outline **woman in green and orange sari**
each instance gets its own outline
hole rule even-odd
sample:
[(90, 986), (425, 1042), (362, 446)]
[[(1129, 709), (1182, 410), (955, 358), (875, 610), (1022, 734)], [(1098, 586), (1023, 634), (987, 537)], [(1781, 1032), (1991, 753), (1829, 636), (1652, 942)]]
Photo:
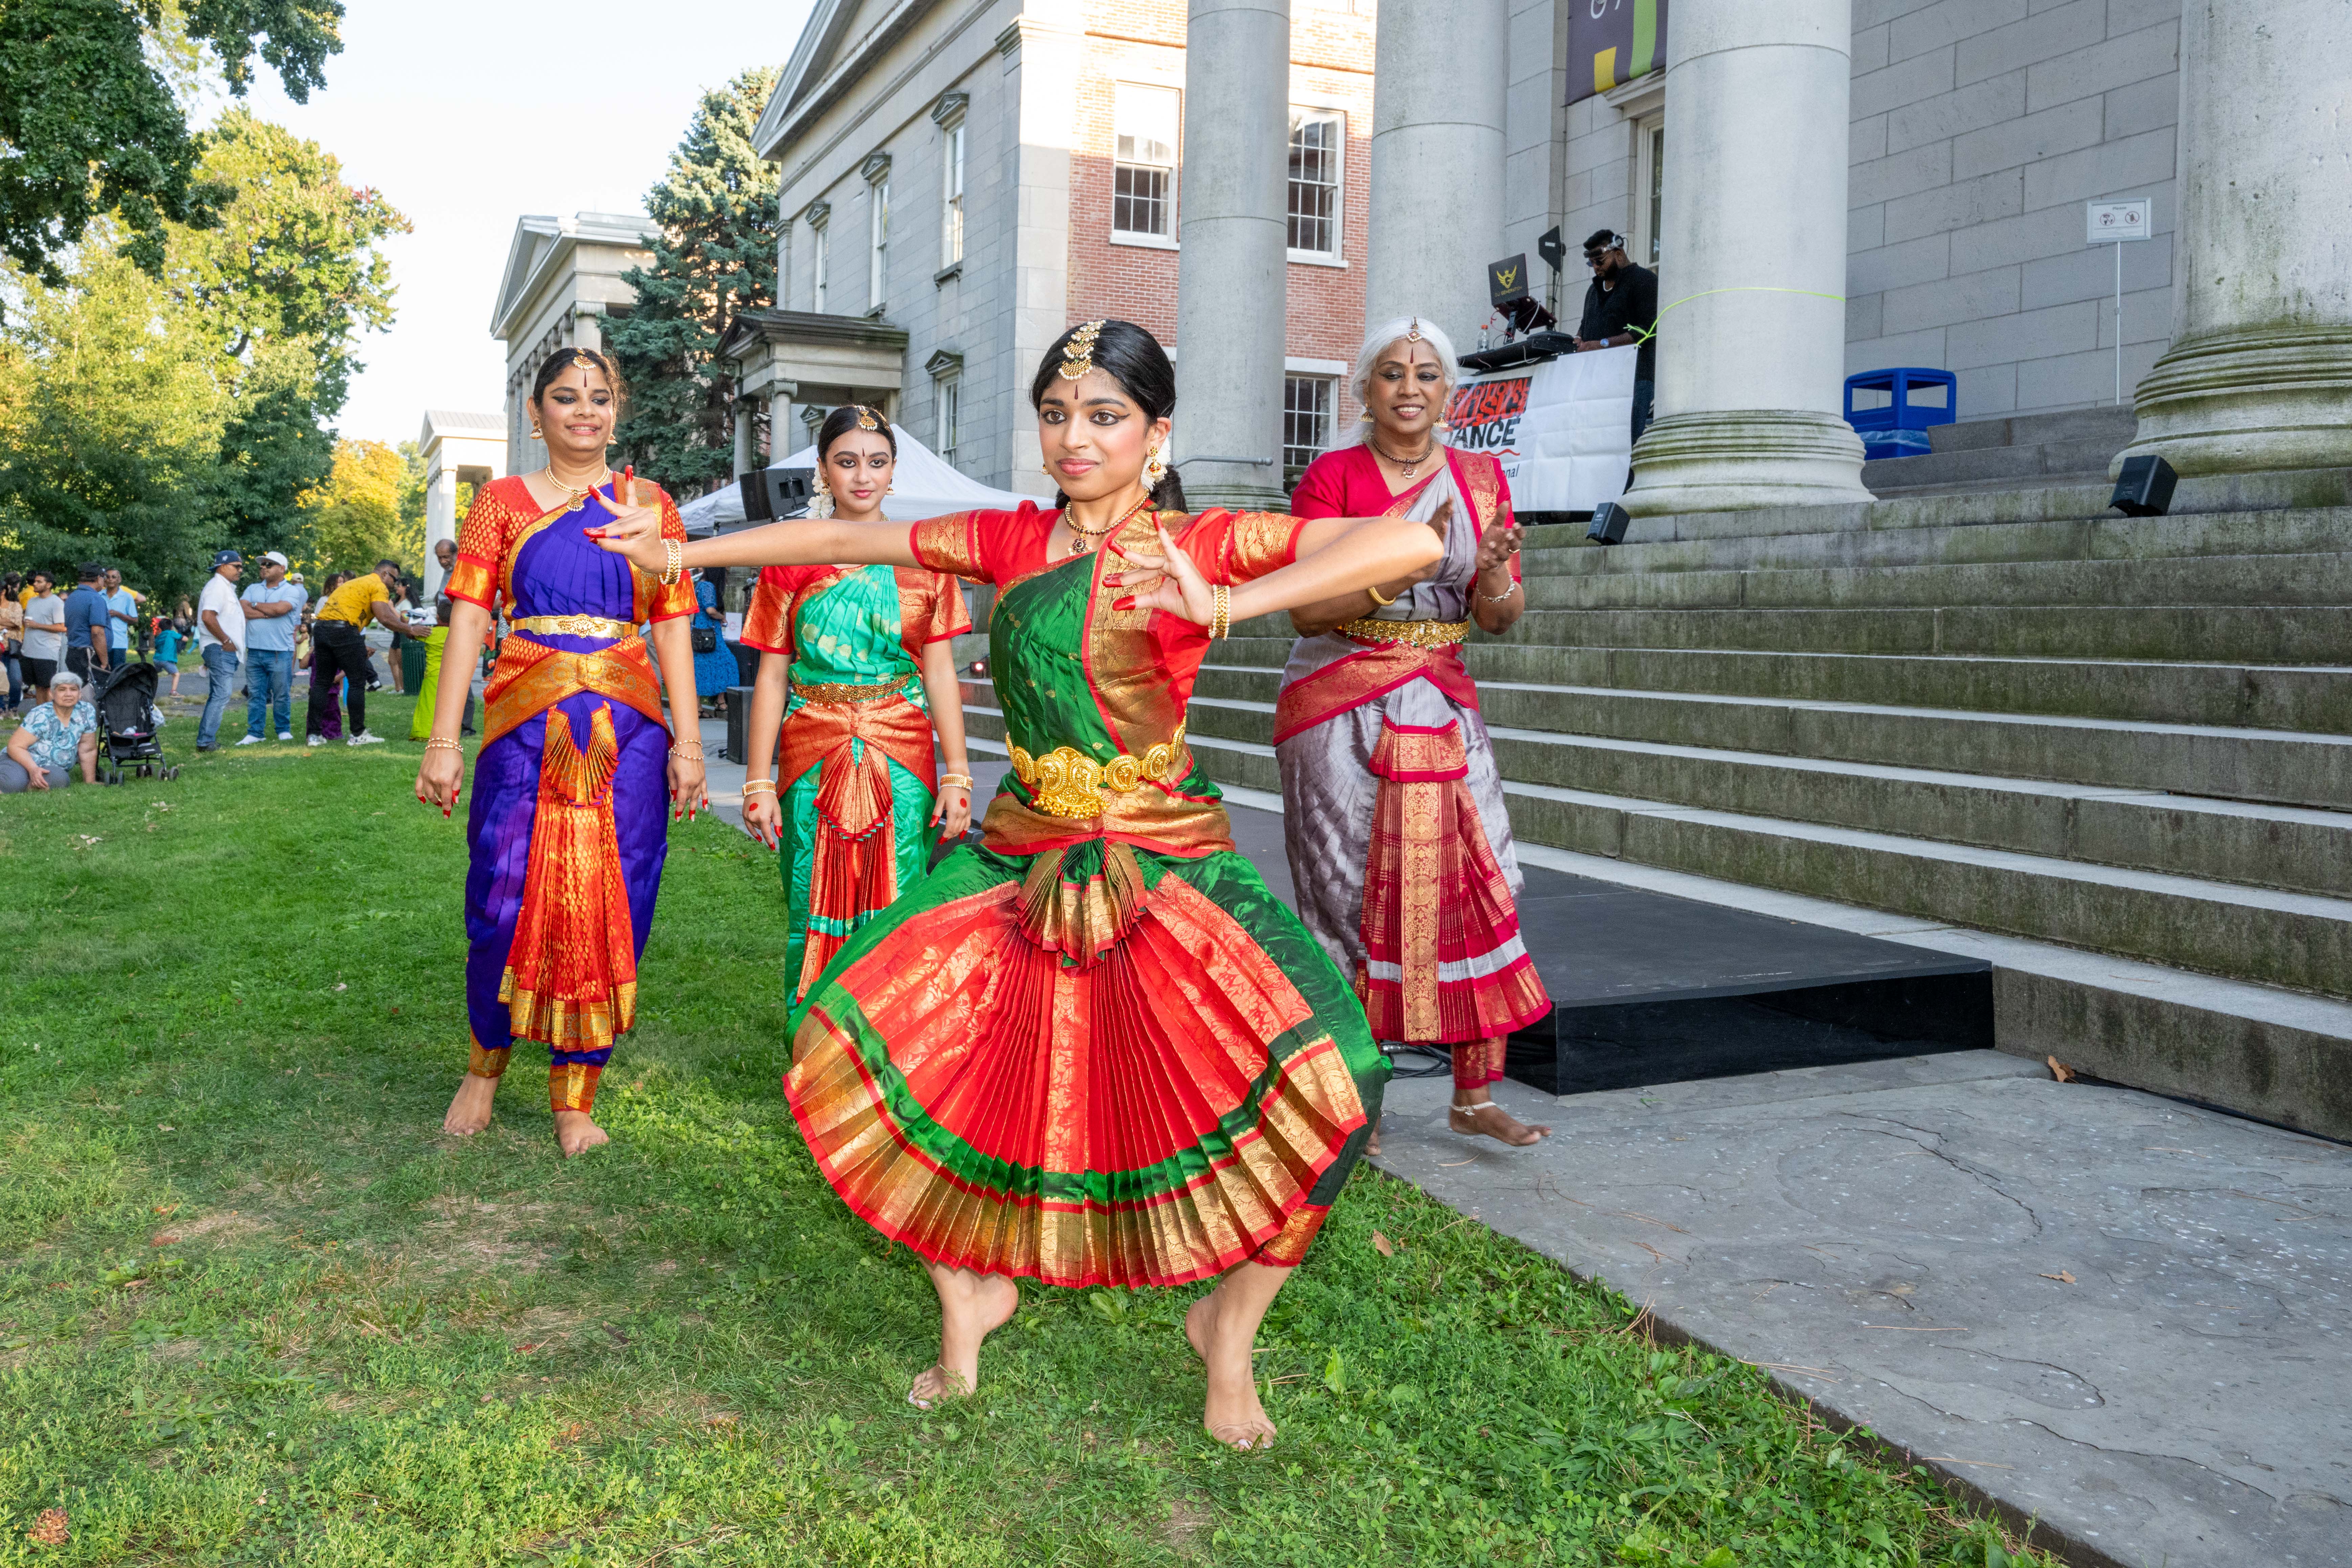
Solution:
[[(971, 785), (950, 639), (971, 628), (957, 583), (943, 574), (881, 565), (768, 566), (761, 574), (743, 621), (742, 645), (762, 652), (750, 710), (743, 812), (747, 827), (779, 854), (787, 902), (786, 977), (792, 1000), (799, 1002), (848, 936), (910, 889), (929, 869), (934, 826), (941, 839), (961, 837), (970, 823)], [(817, 433), (818, 487), (842, 522), (878, 523), (897, 459), (896, 433), (876, 410), (851, 404), (833, 410)]]
[(1163, 458), (1174, 398), (1173, 368), (1148, 331), (1123, 321), (1074, 328), (1050, 349), (1031, 389), (1045, 464), (1065, 492), (1057, 509), (966, 513), (900, 528), (794, 521), (685, 544), (663, 540), (649, 510), (616, 518), (598, 531), (604, 546), (671, 578), (686, 565), (861, 562), (939, 571), (997, 584), (991, 659), (1013, 762), (976, 847), (966, 847), (844, 945), (797, 1011), (787, 1097), (821, 1170), (856, 1213), (924, 1257), (943, 1309), (940, 1356), (908, 1394), (920, 1406), (975, 1387), (981, 1342), (1015, 1311), (1021, 1277), (1056, 1285), (1172, 1286), (1223, 1276), (1188, 1311), (1184, 1332), (1208, 1371), (1203, 1425), (1218, 1441), (1250, 1449), (1273, 1439), (1250, 1367), (1256, 1328), (1354, 1169), (1389, 1075), (1347, 981), (1234, 847), (1218, 793), (1184, 744), (1184, 711), (1208, 643), (1241, 620), (1416, 574), (1439, 561), (1446, 517), (1317, 520), (1215, 510), (1188, 517)]

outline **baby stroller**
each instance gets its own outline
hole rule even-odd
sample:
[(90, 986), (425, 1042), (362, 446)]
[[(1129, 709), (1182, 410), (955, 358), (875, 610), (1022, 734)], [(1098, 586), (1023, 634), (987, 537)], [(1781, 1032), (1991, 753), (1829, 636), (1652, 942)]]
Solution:
[(159, 766), (163, 753), (156, 737), (163, 718), (155, 704), (159, 676), (153, 662), (128, 662), (100, 676), (94, 697), (98, 717), (100, 760), (100, 784), (119, 784), (124, 783), (126, 763), (131, 767), (132, 776), (176, 779), (180, 770), (175, 766)]

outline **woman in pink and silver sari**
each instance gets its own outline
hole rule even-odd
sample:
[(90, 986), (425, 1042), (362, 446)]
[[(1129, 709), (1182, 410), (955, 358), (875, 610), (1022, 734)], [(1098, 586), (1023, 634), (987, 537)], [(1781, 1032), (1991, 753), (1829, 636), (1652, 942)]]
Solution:
[(1282, 779), (1287, 852), (1304, 924), (1355, 984), (1377, 1040), (1451, 1047), (1454, 1088), (1448, 1124), (1455, 1132), (1531, 1145), (1550, 1130), (1521, 1123), (1491, 1100), (1508, 1034), (1542, 1017), (1552, 1005), (1521, 943), (1515, 900), (1522, 887), (1497, 768), (1460, 646), (1474, 625), (1494, 635), (1507, 629), (1526, 608), (1517, 560), (1520, 537), (1504, 474), (1493, 457), (1447, 448), (1439, 429), (1457, 374), (1451, 344), (1436, 327), (1413, 318), (1375, 329), (1358, 357), (1353, 389), (1366, 410), (1361, 440), (1329, 450), (1309, 467), (1291, 500), (1296, 516), (1433, 516), (1443, 500), (1454, 502), (1445, 553), (1433, 574), (1292, 611), (1297, 631), (1277, 701), (1275, 742)]

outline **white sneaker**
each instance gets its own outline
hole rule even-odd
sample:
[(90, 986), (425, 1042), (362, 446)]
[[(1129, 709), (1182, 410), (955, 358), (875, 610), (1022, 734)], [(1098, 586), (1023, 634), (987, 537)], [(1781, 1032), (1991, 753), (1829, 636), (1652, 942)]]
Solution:
[(362, 731), (347, 740), (347, 745), (356, 746), (384, 743), (382, 738), (374, 736), (369, 732)]
[(290, 731), (280, 731), (276, 738), (282, 742), (290, 742), (294, 738)]
[(306, 744), (310, 747), (318, 747), (328, 743), (323, 736), (315, 733), (308, 736)]
[(236, 745), (241, 747), (254, 744), (262, 743), (263, 736), (249, 734), (236, 742)]

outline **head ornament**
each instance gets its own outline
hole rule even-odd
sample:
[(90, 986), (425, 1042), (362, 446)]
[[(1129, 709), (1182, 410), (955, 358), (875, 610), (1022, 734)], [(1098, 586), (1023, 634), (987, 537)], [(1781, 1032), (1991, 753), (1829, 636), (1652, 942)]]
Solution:
[(1412, 342), (1418, 342), (1423, 340), (1417, 315), (1412, 319), (1412, 322), (1405, 340)]
[(865, 405), (857, 405), (856, 422), (859, 428), (869, 432), (878, 430), (880, 426), (877, 414), (873, 409)]
[(1057, 372), (1062, 379), (1074, 382), (1081, 379), (1094, 369), (1092, 356), (1097, 334), (1105, 322), (1102, 319), (1085, 322), (1071, 335), (1063, 351), (1064, 362)]

